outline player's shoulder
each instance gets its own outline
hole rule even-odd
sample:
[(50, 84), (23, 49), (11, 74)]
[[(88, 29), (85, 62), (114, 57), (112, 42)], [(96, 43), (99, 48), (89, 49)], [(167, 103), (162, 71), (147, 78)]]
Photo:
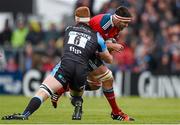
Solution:
[(93, 25), (99, 23), (101, 26), (104, 25), (109, 21), (110, 21), (111, 17), (111, 14), (99, 14), (91, 18), (90, 23), (89, 21), (90, 25)]
[(65, 30), (66, 31), (67, 31), (73, 27), (74, 26), (67, 26)]
[(111, 14), (105, 14), (102, 16), (102, 20), (107, 21), (109, 21), (111, 18)]

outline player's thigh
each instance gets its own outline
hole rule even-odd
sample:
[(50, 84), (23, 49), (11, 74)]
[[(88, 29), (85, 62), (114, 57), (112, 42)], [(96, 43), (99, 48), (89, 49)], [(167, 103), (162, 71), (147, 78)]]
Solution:
[(65, 87), (65, 90), (68, 85), (68, 81), (66, 77), (65, 78), (66, 74), (64, 71), (64, 66), (60, 65), (62, 64), (60, 63), (55, 66), (50, 74), (43, 82), (45, 84), (51, 89), (53, 89), (53, 92), (55, 92), (63, 87), (64, 89)]
[(90, 77), (99, 81), (100, 82), (110, 79), (114, 79), (113, 78), (111, 70), (109, 70), (106, 66), (102, 65), (101, 66), (89, 73), (88, 77)]
[(57, 90), (62, 88), (63, 86), (60, 81), (57, 80), (54, 76), (50, 75), (49, 75), (44, 79), (43, 84), (46, 85), (50, 90), (51, 88), (51, 90), (53, 93), (57, 91)]
[(87, 66), (84, 66), (80, 64), (77, 64), (75, 68), (75, 73), (73, 77), (73, 81), (70, 85), (70, 89), (71, 88), (77, 91), (82, 91), (80, 90), (84, 89), (84, 87), (87, 81), (87, 75), (88, 73)]

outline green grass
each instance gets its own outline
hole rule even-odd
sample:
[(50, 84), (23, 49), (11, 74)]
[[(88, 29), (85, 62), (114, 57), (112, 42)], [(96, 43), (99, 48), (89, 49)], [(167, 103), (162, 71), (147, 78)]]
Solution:
[[(54, 109), (51, 105), (50, 100), (47, 100), (28, 120), (22, 121), (18, 121), (14, 120), (10, 121), (0, 120), (0, 124), (39, 124), (43, 123), (50, 124), (121, 124), (132, 124), (166, 124), (175, 123), (173, 124), (180, 123), (180, 99), (170, 98), (172, 99), (148, 99), (150, 98), (145, 99), (136, 97), (118, 98), (117, 101), (123, 110), (125, 112), (137, 120), (134, 122), (125, 122), (112, 120), (110, 117), (110, 113), (111, 111), (109, 106), (105, 98), (101, 98), (95, 97), (92, 98), (88, 97), (84, 97), (83, 110), (84, 111), (82, 119), (77, 121), (71, 120), (71, 116), (73, 111), (73, 108), (70, 103), (69, 98), (63, 97), (60, 101), (57, 109)], [(0, 95), (0, 117), (13, 113), (20, 113), (23, 111), (30, 99), (22, 96), (4, 96)]]

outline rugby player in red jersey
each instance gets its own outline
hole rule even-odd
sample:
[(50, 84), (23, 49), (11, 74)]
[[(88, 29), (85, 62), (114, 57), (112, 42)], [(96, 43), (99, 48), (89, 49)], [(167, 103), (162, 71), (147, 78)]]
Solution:
[[(116, 102), (115, 96), (113, 88), (113, 77), (112, 73), (97, 56), (95, 56), (89, 60), (89, 69), (90, 71), (87, 79), (88, 83), (85, 87), (85, 90), (88, 91), (96, 90), (100, 88), (102, 85), (103, 92), (110, 105), (112, 110), (111, 115), (111, 116), (113, 120), (127, 121), (133, 121), (134, 119), (129, 117), (127, 114), (123, 113), (123, 112), (118, 106)], [(114, 42), (119, 39), (118, 36), (120, 32), (121, 31), (128, 26), (132, 19), (132, 17), (130, 13), (126, 7), (121, 6), (116, 9), (116, 10), (114, 14), (100, 14), (93, 17), (91, 19), (89, 23), (92, 29), (100, 33), (102, 37), (106, 40), (110, 41), (112, 42), (106, 42), (108, 49), (114, 51), (122, 51), (124, 47), (125, 46)], [(57, 95), (52, 96), (52, 102), (54, 107), (57, 107), (57, 103), (58, 99), (62, 94), (65, 90), (59, 90), (57, 94)]]

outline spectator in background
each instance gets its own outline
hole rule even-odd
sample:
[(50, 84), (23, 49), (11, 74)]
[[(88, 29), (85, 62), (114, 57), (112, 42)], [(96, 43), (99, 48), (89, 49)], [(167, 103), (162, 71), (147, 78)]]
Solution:
[(53, 39), (56, 39), (56, 41), (59, 37), (59, 32), (57, 31), (56, 24), (54, 23), (50, 23), (49, 27), (47, 32), (45, 32), (45, 41), (47, 46), (49, 44), (47, 43)]
[(170, 55), (166, 53), (165, 55), (165, 53), (161, 56), (160, 65), (159, 64), (158, 68), (161, 74), (162, 73), (171, 73), (171, 56)]
[(126, 6), (127, 8), (127, 1), (123, 0), (111, 0), (106, 2), (105, 2), (100, 9), (98, 13), (99, 14), (105, 13), (109, 13), (113, 14), (118, 6)]
[(11, 43), (13, 48), (17, 48), (24, 47), (26, 39), (27, 33), (28, 35), (28, 30), (26, 26), (25, 28), (25, 24), (23, 20), (18, 20), (17, 23), (17, 28), (16, 26), (15, 30), (13, 30), (12, 34)]
[(9, 24), (9, 20), (7, 19), (6, 19), (3, 31), (0, 33), (0, 45), (9, 44), (10, 44), (11, 37), (12, 33), (12, 30)]
[[(66, 25), (65, 27), (65, 22), (62, 22), (59, 26), (59, 35), (58, 39), (57, 39), (54, 47), (56, 48), (55, 55), (56, 57), (54, 58), (58, 57), (57, 58), (61, 57), (62, 53), (63, 47), (64, 42), (63, 41), (65, 33)], [(51, 45), (53, 45), (52, 43)]]
[(168, 40), (169, 44), (168, 42), (169, 46), (169, 49), (172, 56), (172, 65), (171, 69), (172, 67), (172, 72), (180, 72), (180, 24), (175, 24), (177, 23), (170, 25), (169, 28), (168, 32), (169, 36), (169, 42)]
[(116, 0), (111, 0), (111, 2), (110, 2), (108, 11), (106, 13), (114, 14), (113, 13), (117, 10), (115, 9), (119, 6), (119, 2)]
[(84, 6), (88, 7), (90, 10), (91, 16), (94, 16), (93, 7), (94, 4), (94, 0), (79, 0), (76, 2), (75, 9), (79, 7)]
[(4, 70), (6, 66), (6, 60), (5, 53), (3, 49), (3, 48), (0, 47), (0, 71), (4, 71)]
[(33, 20), (29, 22), (29, 31), (26, 37), (26, 38), (27, 43), (29, 43), (33, 45), (34, 46), (40, 45), (43, 40), (44, 35), (41, 28), (40, 24), (36, 21), (33, 21)]
[(114, 53), (113, 55), (115, 63), (114, 65), (116, 65), (116, 69), (120, 69), (121, 71), (125, 71), (129, 70), (127, 71), (132, 71), (133, 67), (135, 64), (134, 48), (135, 45), (136, 47), (135, 43), (136, 44), (135, 42), (131, 41), (127, 47), (124, 47), (126, 48), (122, 51), (124, 52), (118, 53)]
[(180, 49), (175, 49), (172, 53), (172, 70), (173, 72), (177, 72), (180, 73)]
[(25, 51), (25, 55), (24, 64), (24, 70), (27, 71), (31, 69), (33, 65), (33, 49), (31, 44), (27, 44), (24, 51)]
[(138, 70), (139, 68), (138, 72), (141, 72), (147, 70), (155, 71), (156, 69), (156, 63), (153, 56), (152, 56), (156, 46), (155, 46), (153, 33), (148, 31), (144, 28), (145, 29), (141, 29), (140, 34), (141, 38), (140, 40), (140, 44), (138, 44), (135, 52), (135, 57), (137, 62)]
[(15, 72), (19, 70), (18, 67), (18, 63), (17, 65), (16, 58), (14, 56), (10, 56), (7, 60), (7, 62), (5, 70), (9, 72)]
[(107, 13), (107, 12), (109, 9), (109, 2), (105, 2), (102, 6), (97, 14), (102, 14), (100, 13), (104, 14), (102, 13)]
[(53, 61), (53, 57), (51, 55), (47, 54), (43, 56), (42, 59), (42, 65), (41, 70), (42, 72), (46, 72), (49, 71), (49, 72), (53, 69), (54, 65), (55, 65)]

